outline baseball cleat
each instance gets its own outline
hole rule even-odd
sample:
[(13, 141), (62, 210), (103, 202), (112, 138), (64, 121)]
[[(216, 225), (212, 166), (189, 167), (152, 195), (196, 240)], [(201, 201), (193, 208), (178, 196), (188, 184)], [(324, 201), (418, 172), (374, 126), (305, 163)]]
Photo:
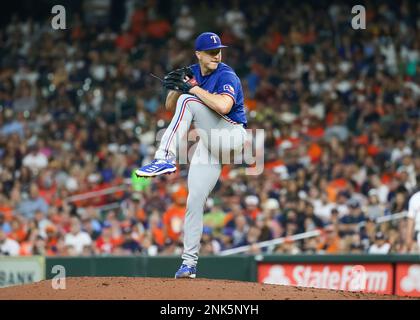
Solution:
[(164, 174), (170, 174), (176, 171), (176, 167), (175, 162), (169, 160), (161, 159), (156, 159), (151, 162), (151, 163), (140, 168), (135, 171), (135, 175), (138, 177), (153, 177), (158, 176)]
[(177, 272), (176, 271), (175, 277), (176, 279), (183, 278), (196, 278), (196, 267), (194, 266), (189, 266), (184, 264), (183, 263)]

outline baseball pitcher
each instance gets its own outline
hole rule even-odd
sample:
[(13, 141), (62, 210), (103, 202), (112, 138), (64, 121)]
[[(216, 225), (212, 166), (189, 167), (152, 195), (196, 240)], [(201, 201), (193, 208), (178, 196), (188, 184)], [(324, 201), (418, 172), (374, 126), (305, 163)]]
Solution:
[(192, 123), (197, 130), (200, 137), (197, 147), (190, 162), (188, 177), (188, 187), (189, 191), (184, 226), (184, 250), (182, 256), (183, 261), (174, 278), (195, 278), (203, 226), (203, 212), (206, 199), (214, 187), (221, 173), (221, 163), (220, 154), (232, 151), (236, 152), (242, 150), (245, 141), (247, 121), (244, 106), (242, 87), (239, 79), (232, 68), (221, 62), (223, 46), (218, 35), (211, 32), (205, 32), (197, 37), (195, 43), (195, 54), (198, 60), (197, 64), (172, 71), (164, 77), (163, 86), (169, 90), (165, 104), (166, 108), (170, 109), (175, 108), (175, 112), (169, 127), (166, 129), (152, 163), (142, 167), (135, 172), (138, 177), (153, 177), (163, 174), (176, 172), (177, 144), (180, 139), (186, 135)]

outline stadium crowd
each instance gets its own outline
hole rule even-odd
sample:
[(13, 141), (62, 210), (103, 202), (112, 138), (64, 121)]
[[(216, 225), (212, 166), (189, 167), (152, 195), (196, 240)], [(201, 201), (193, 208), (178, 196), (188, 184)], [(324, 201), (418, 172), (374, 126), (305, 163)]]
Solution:
[[(70, 14), (66, 30), (53, 30), (49, 20), (23, 19), (16, 15), (0, 31), (0, 255), (86, 255), (179, 254), (182, 249), (182, 226), (187, 195), (185, 164), (176, 174), (145, 181), (132, 178), (133, 170), (152, 159), (157, 144), (156, 133), (167, 125), (172, 115), (163, 108), (165, 94), (160, 83), (148, 74), (162, 75), (175, 68), (194, 63), (193, 40), (199, 32), (211, 30), (219, 33), (223, 43), (229, 46), (223, 53), (223, 60), (235, 69), (242, 80), (250, 130), (265, 129), (264, 157), (266, 167), (261, 175), (245, 175), (244, 165), (224, 165), (220, 180), (206, 203), (201, 251), (203, 255), (250, 244), (249, 252), (300, 253), (377, 253), (404, 252), (405, 219), (378, 224), (376, 219), (406, 210), (408, 198), (418, 187), (420, 168), (420, 3), (408, 1), (367, 2), (367, 29), (354, 31), (351, 26), (351, 9), (347, 4), (317, 5), (305, 2), (298, 6), (287, 1), (278, 6), (275, 1), (245, 2), (174, 1), (168, 10), (161, 10), (160, 1), (147, 1), (127, 1), (120, 28), (112, 28), (103, 8)], [(261, 249), (255, 243), (286, 236), (284, 244)], [(293, 242), (291, 235), (320, 229), (320, 235)]]

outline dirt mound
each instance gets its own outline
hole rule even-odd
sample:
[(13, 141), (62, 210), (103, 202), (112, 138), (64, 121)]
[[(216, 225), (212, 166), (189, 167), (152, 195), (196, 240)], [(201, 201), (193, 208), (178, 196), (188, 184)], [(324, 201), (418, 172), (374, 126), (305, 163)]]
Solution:
[(53, 290), (51, 280), (46, 280), (36, 283), (0, 289), (0, 300), (24, 300), (28, 299), (41, 300), (95, 300), (99, 299), (120, 300), (242, 300), (322, 300), (353, 299), (361, 300), (384, 299), (402, 299), (398, 296), (369, 294), (332, 290), (274, 285), (226, 280), (198, 279), (183, 279), (179, 280), (164, 278), (141, 278), (119, 277), (68, 277), (66, 281), (66, 290)]

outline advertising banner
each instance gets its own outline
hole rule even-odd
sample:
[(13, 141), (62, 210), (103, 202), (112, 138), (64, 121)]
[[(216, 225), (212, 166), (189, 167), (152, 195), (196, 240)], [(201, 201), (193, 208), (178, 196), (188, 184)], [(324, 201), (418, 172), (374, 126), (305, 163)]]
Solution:
[(395, 291), (397, 295), (406, 296), (411, 296), (420, 297), (420, 264), (398, 263), (396, 267), (396, 289)]
[(45, 279), (45, 258), (38, 256), (31, 257), (0, 257), (0, 287), (6, 287), (16, 285), (20, 285), (40, 281)]
[(337, 263), (323, 264), (313, 263), (292, 263), (288, 264), (266, 263), (260, 263), (258, 266), (258, 282), (262, 283), (288, 285), (298, 286), (352, 291), (371, 292), (383, 294), (393, 294), (393, 267), (391, 263), (366, 263), (361, 265), (357, 265)]

